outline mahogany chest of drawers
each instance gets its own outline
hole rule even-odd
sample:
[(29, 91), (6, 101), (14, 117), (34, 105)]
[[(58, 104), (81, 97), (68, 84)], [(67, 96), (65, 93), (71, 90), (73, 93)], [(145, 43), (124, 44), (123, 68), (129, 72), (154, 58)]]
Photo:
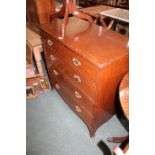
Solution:
[(52, 87), (56, 88), (56, 89), (71, 109), (84, 121), (88, 128), (90, 132), (90, 137), (94, 136), (97, 128), (112, 117), (115, 112), (115, 95), (121, 79), (126, 72), (128, 72), (129, 59), (128, 44), (128, 38), (122, 35), (115, 32), (105, 30), (101, 27), (94, 24), (90, 24), (86, 21), (76, 18), (70, 16), (65, 33), (65, 36), (62, 40), (61, 35), (61, 29), (62, 19), (57, 19), (53, 20), (51, 24), (45, 24), (41, 26), (41, 34), (45, 56), (48, 72), (51, 82)]

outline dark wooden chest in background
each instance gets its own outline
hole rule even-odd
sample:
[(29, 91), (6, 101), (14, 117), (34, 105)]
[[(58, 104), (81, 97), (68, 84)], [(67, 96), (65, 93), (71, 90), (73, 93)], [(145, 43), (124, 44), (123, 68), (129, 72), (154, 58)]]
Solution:
[(26, 0), (26, 21), (30, 26), (37, 27), (41, 24), (49, 23), (50, 22), (50, 18), (51, 14), (55, 13), (55, 0)]

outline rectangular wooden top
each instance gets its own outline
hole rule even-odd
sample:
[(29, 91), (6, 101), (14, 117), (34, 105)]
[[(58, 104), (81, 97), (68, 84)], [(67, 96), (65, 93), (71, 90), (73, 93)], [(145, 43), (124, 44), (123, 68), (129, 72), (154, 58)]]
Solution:
[(96, 6), (88, 7), (80, 9), (79, 10), (94, 17), (98, 17), (100, 13), (100, 12), (110, 10), (114, 8), (114, 7), (103, 5), (100, 5)]
[(89, 61), (90, 62), (97, 66), (101, 68), (108, 64), (125, 55), (128, 55), (128, 37), (120, 34), (119, 33), (108, 30), (106, 30), (102, 27), (95, 24), (91, 24), (86, 21), (80, 19), (75, 17), (71, 17), (68, 19), (67, 28), (66, 26), (65, 36), (63, 40), (61, 37), (61, 31), (62, 21), (61, 19), (57, 19), (53, 20), (51, 24), (46, 24), (41, 26), (41, 32), (49, 35), (60, 41), (63, 44)]
[(41, 36), (29, 28), (27, 26), (26, 31), (26, 40), (29, 44), (29, 45), (33, 47), (37, 46), (42, 45)]

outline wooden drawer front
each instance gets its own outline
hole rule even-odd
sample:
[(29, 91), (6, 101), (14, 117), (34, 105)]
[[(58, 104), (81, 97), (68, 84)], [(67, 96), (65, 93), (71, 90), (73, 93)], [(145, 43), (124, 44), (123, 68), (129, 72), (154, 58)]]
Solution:
[(64, 76), (68, 77), (74, 85), (84, 93), (85, 93), (91, 98), (94, 100), (95, 99), (96, 87), (96, 83), (95, 85), (94, 81), (92, 81), (83, 77), (81, 74), (74, 70), (70, 69), (66, 69), (68, 68), (64, 69)]
[(62, 73), (64, 77), (69, 77), (71, 81), (75, 84), (77, 88), (84, 92), (86, 92), (88, 96), (90, 96), (93, 100), (95, 97), (96, 87), (96, 83), (94, 81), (87, 78), (87, 79), (76, 70), (72, 67), (69, 65), (64, 63), (56, 56), (56, 52), (52, 50), (51, 50), (47, 47), (45, 45), (45, 50), (49, 51), (47, 53), (46, 59), (48, 62), (47, 61), (48, 67), (49, 68), (54, 65), (57, 69), (55, 69)]
[[(88, 110), (86, 111), (92, 112), (94, 107), (94, 101), (86, 95), (84, 94), (71, 83), (69, 79), (63, 76), (59, 71), (54, 68), (56, 67), (54, 67), (49, 70), (49, 74), (52, 79), (52, 80), (56, 81), (68, 90), (69, 94), (69, 97), (70, 95), (72, 99), (80, 105), (84, 107), (86, 109)], [(53, 71), (53, 70), (57, 70), (55, 71), (59, 74), (57, 75), (55, 75)]]
[(86, 77), (88, 77), (93, 80), (96, 81), (97, 71), (96, 67), (91, 64), (84, 59), (80, 56), (74, 52), (71, 51), (71, 50), (64, 46), (60, 43), (54, 39), (48, 38), (45, 40), (43, 40), (44, 44), (45, 42), (47, 46), (51, 49), (55, 50), (62, 60), (63, 58), (65, 62), (69, 64), (74, 68), (81, 72), (83, 74), (88, 76)]
[(64, 100), (75, 113), (85, 122), (90, 126), (91, 126), (92, 121), (94, 117), (92, 114), (87, 112), (88, 111), (84, 109), (86, 108), (84, 108), (73, 100), (70, 97), (67, 90), (60, 84), (56, 83), (55, 82), (55, 86), (54, 86), (58, 92), (63, 98)]
[(55, 65), (60, 62), (58, 62), (58, 57), (56, 56), (55, 51), (52, 50), (47, 47), (46, 44), (43, 44), (44, 53), (46, 62), (47, 68), (50, 68), (54, 63)]
[(94, 109), (95, 103), (94, 105), (94, 100), (91, 99), (93, 98), (87, 98), (89, 97), (85, 94), (84, 94), (72, 84), (70, 82), (66, 82), (70, 79), (65, 78), (65, 82), (63, 84), (67, 89), (69, 93), (69, 95), (74, 101), (75, 102), (79, 104), (81, 106), (87, 110), (87, 111), (92, 113)]

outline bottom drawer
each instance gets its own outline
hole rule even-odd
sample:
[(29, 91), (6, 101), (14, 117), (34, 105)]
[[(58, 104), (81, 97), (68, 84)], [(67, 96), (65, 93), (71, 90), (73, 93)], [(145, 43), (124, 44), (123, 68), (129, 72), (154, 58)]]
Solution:
[(67, 104), (80, 118), (86, 123), (88, 127), (91, 127), (92, 122), (94, 118), (93, 115), (92, 115), (86, 111), (83, 107), (76, 103), (75, 102), (75, 101), (71, 99), (66, 90), (67, 89), (65, 89), (60, 85), (57, 83), (56, 82), (54, 86), (58, 92), (62, 97)]
[(93, 100), (85, 94), (82, 92), (77, 88), (76, 87), (72, 81), (70, 81), (70, 79), (63, 75), (58, 70), (53, 67), (49, 70), (49, 72), (50, 78), (54, 81), (55, 81), (63, 87), (68, 93), (67, 93), (70, 98), (72, 98), (72, 100), (80, 106), (84, 108), (85, 110), (86, 111), (91, 114), (93, 113), (95, 105)]

